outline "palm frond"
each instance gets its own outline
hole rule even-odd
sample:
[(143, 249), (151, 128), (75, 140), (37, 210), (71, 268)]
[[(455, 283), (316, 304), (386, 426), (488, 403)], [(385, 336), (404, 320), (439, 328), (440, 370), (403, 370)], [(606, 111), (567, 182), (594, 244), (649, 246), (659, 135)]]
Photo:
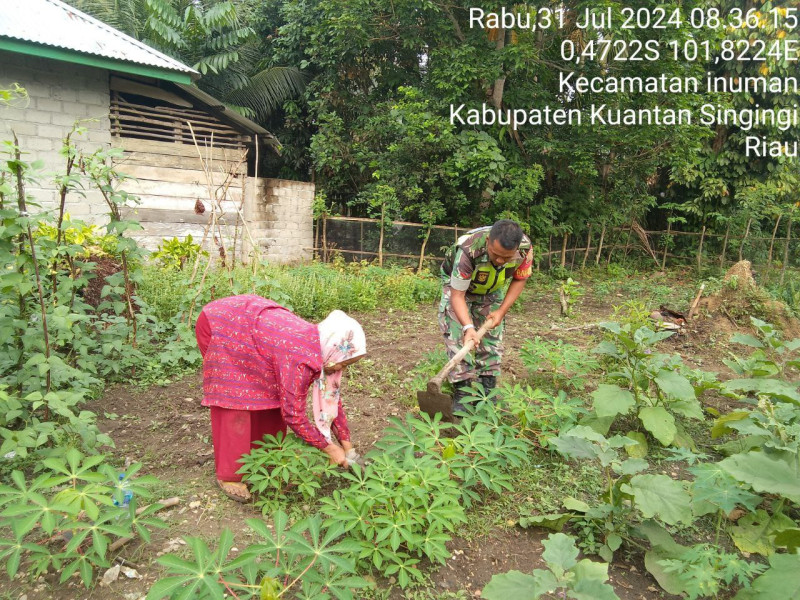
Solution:
[(259, 119), (266, 119), (272, 111), (278, 107), (285, 101), (303, 92), (307, 84), (307, 77), (298, 69), (291, 67), (273, 67), (263, 70), (250, 78), (250, 82), (244, 87), (231, 91), (225, 98), (228, 102), (253, 109)]

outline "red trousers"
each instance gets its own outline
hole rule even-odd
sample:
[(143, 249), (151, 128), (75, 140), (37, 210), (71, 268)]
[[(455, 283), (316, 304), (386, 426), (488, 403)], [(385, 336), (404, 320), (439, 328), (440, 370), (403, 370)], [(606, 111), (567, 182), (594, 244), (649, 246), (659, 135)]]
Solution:
[[(261, 410), (253, 411), (229, 409), (211, 406), (212, 440), (213, 444), (217, 479), (224, 481), (241, 481), (242, 475), (236, 473), (242, 466), (237, 461), (255, 447), (254, 442), (259, 441), (267, 434), (275, 435), (279, 432), (286, 433), (287, 427), (282, 417), (280, 409)], [(209, 324), (205, 315), (201, 312), (196, 325), (196, 336), (201, 354), (205, 355), (211, 336)]]

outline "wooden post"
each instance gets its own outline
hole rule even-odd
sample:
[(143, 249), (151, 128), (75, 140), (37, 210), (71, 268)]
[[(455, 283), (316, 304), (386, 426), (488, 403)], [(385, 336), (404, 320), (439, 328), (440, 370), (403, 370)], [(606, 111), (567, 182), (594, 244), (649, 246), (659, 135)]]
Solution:
[(383, 268), (383, 250), (384, 228), (385, 204), (381, 206), (380, 231), (379, 243), (378, 254), (379, 266)]
[(780, 276), (779, 285), (783, 285), (787, 266), (789, 258), (789, 249), (791, 237), (792, 218), (791, 213), (788, 218), (787, 232), (787, 236), (786, 243), (784, 251), (783, 263), (781, 268), (781, 272)]
[(599, 262), (603, 246), (604, 239), (606, 231), (606, 224), (604, 223), (602, 229), (595, 261), (595, 265), (599, 265)]
[(566, 251), (569, 235), (569, 234), (565, 232), (563, 238), (562, 244), (561, 259), (561, 267), (564, 268), (566, 260)]
[(583, 259), (581, 269), (585, 269), (587, 259), (590, 252), (591, 246), (591, 238), (592, 224), (589, 222), (588, 229), (586, 247)]
[(322, 234), (323, 256), (323, 262), (328, 262), (327, 239), (327, 220), (326, 213), (323, 213), (322, 218)]
[(779, 224), (783, 215), (779, 214), (776, 220), (775, 228), (774, 227), (768, 254), (768, 266), (771, 266), (772, 262), (774, 244)]
[[(576, 258), (577, 248), (577, 247), (571, 249), (571, 253), (572, 255), (570, 269), (571, 271), (574, 270), (574, 266)], [(577, 237), (575, 243), (577, 244)]]
[(628, 233), (626, 239), (625, 250), (625, 254), (624, 255), (626, 259), (628, 255), (630, 250), (629, 249), (630, 240), (633, 229), (633, 219), (629, 227)]
[(363, 260), (364, 258), (363, 252), (364, 232), (364, 221), (360, 221), (360, 228), (359, 249), (360, 253), (359, 254), (359, 261)]
[(418, 273), (421, 273), (423, 266), (424, 259), (426, 246), (432, 229), (432, 227), (428, 227), (426, 234), (423, 241), (421, 249), (419, 262), (418, 267)]
[(752, 217), (748, 219), (744, 236), (742, 239), (739, 250), (739, 261), (743, 261), (743, 247), (748, 236), (752, 219)]
[(702, 265), (702, 253), (704, 238), (706, 230), (705, 224), (702, 229), (701, 235), (699, 243), (697, 258), (697, 266), (699, 272)]
[(722, 269), (724, 268), (726, 251), (727, 246), (729, 237), (730, 227), (730, 223), (727, 224), (726, 232), (723, 243), (723, 246), (720, 258), (720, 268)]
[(664, 244), (664, 250), (662, 258), (662, 262), (661, 266), (662, 272), (665, 268), (670, 238), (672, 221), (668, 221), (668, 227)]

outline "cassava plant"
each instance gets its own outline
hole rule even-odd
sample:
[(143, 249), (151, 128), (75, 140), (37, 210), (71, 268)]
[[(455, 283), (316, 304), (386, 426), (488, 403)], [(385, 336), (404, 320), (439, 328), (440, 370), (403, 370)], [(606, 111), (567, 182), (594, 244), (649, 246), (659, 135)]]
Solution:
[[(151, 476), (133, 477), (142, 467), (140, 463), (132, 464), (121, 479), (117, 470), (107, 463), (104, 455), (85, 456), (75, 449), (69, 449), (62, 458), (47, 458), (41, 465), (42, 473), (28, 483), (21, 471), (13, 471), (11, 478), (13, 485), (0, 485), (0, 560), (4, 561), (8, 577), (13, 578), (24, 563), (28, 575), (35, 578), (51, 569), (60, 574), (61, 584), (77, 571), (87, 589), (92, 585), (96, 568), (111, 566), (110, 545), (115, 539), (139, 536), (145, 543), (150, 541), (150, 528), (162, 528), (168, 525), (152, 514), (161, 507), (157, 503), (137, 511), (138, 501), (151, 497), (149, 489), (157, 480)], [(127, 489), (134, 494), (128, 506), (124, 506), (123, 495)]]
[(369, 583), (355, 574), (354, 562), (350, 557), (359, 547), (354, 542), (341, 540), (343, 529), (340, 523), (324, 529), (321, 516), (314, 516), (291, 524), (285, 512), (279, 511), (273, 515), (270, 525), (259, 519), (250, 519), (246, 522), (259, 541), (242, 549), (235, 558), (229, 558), (234, 542), (233, 534), (228, 528), (220, 535), (216, 549), (212, 549), (200, 538), (187, 536), (186, 541), (191, 554), (190, 560), (169, 553), (156, 560), (167, 570), (167, 575), (154, 583), (147, 595), (147, 600), (190, 598), (197, 600), (215, 600), (229, 595), (234, 598), (260, 600), (307, 600), (329, 598), (340, 600), (353, 600), (357, 597), (354, 591), (370, 587)]
[(255, 504), (266, 514), (273, 511), (280, 503), (296, 498), (307, 501), (313, 499), (320, 489), (324, 478), (333, 476), (339, 472), (337, 466), (331, 464), (327, 457), (293, 435), (280, 432), (275, 436), (266, 434), (263, 440), (256, 442), (257, 447), (240, 459), (242, 479), (257, 497)]

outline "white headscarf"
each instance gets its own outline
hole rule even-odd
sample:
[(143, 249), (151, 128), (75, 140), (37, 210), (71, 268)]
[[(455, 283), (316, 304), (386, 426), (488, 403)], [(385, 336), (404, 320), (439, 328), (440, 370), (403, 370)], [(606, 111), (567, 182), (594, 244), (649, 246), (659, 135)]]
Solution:
[(331, 432), (331, 424), (338, 415), (339, 389), (342, 376), (342, 370), (329, 374), (324, 373), (324, 367), (339, 363), (366, 354), (366, 343), (364, 331), (360, 324), (340, 310), (334, 310), (318, 326), (323, 364), (323, 370), (314, 385), (312, 391), (314, 420), (317, 427), (329, 443), (332, 443)]

